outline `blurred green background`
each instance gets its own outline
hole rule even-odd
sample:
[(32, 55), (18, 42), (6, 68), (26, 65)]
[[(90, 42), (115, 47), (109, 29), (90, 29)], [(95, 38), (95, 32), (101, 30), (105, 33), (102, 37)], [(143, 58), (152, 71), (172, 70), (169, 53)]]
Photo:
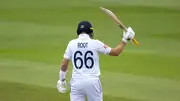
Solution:
[[(76, 32), (77, 24), (82, 20), (89, 20), (95, 29), (95, 38), (100, 40), (112, 47), (114, 47), (118, 44), (122, 37), (122, 32), (112, 20), (98, 8), (101, 6), (110, 9), (115, 13), (126, 26), (131, 26), (136, 33), (136, 38), (140, 43), (139, 47), (129, 43), (122, 54), (118, 57), (113, 57), (101, 55), (100, 58), (101, 71), (102, 73), (101, 78), (103, 86), (104, 101), (180, 101), (180, 20), (180, 0), (0, 0), (0, 101), (69, 101), (69, 91), (65, 94), (61, 94), (57, 91), (56, 86), (57, 81), (59, 78), (59, 68), (62, 57), (69, 41), (77, 37)], [(71, 77), (71, 71), (72, 67), (71, 65), (67, 76), (69, 81)]]

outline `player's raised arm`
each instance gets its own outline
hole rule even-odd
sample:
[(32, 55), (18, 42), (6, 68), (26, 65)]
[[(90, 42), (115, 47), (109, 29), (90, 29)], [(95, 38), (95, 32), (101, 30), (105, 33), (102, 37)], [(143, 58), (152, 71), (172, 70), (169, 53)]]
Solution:
[(128, 40), (132, 40), (134, 38), (135, 34), (135, 33), (130, 26), (127, 30), (127, 32), (123, 32), (123, 37), (121, 42), (114, 48), (112, 48), (109, 54), (109, 55), (114, 56), (119, 56), (120, 54), (123, 50), (126, 45), (126, 42), (127, 44)]
[(129, 30), (127, 32), (123, 32), (123, 37), (121, 42), (114, 48), (112, 48), (106, 45), (100, 41), (98, 39), (97, 42), (94, 44), (97, 46), (97, 50), (100, 54), (101, 53), (112, 56), (119, 56), (120, 54), (123, 50), (126, 45), (126, 44), (128, 41), (133, 39), (135, 35), (135, 34), (131, 27), (130, 27), (126, 30)]
[(126, 43), (122, 41), (114, 48), (112, 48), (109, 54), (109, 55), (114, 56), (119, 56), (120, 54), (123, 50), (126, 44)]

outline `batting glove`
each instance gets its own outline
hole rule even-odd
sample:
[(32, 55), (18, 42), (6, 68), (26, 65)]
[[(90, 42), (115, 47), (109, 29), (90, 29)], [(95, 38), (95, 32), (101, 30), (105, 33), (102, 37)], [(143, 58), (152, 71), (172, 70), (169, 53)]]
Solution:
[(67, 89), (66, 88), (66, 81), (64, 80), (65, 81), (58, 80), (57, 85), (57, 89), (58, 89), (60, 93), (65, 93)]
[(134, 38), (135, 34), (135, 33), (131, 27), (130, 26), (127, 30), (127, 32), (124, 31), (123, 34), (122, 42), (123, 40), (126, 44), (128, 40), (132, 40)]

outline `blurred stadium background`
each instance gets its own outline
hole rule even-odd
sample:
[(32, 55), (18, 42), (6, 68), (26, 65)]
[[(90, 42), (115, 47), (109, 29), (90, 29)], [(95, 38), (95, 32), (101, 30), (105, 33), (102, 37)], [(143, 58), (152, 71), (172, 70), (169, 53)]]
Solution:
[[(131, 26), (136, 33), (136, 38), (140, 43), (139, 47), (129, 43), (124, 52), (118, 57), (101, 56), (101, 70), (102, 74), (101, 78), (103, 86), (104, 97), (104, 101), (180, 101), (180, 0), (0, 0), (0, 101), (69, 101), (69, 91), (65, 94), (60, 94), (56, 88), (56, 83), (59, 78), (59, 66), (68, 41), (77, 37), (76, 32), (77, 24), (82, 20), (87, 20), (91, 21), (95, 29), (95, 38), (101, 40), (110, 46), (114, 47), (121, 40), (122, 32), (112, 20), (99, 9), (100, 6), (110, 9), (117, 15), (126, 26)], [(71, 67), (70, 65), (68, 75), (68, 82), (70, 79), (71, 75)]]

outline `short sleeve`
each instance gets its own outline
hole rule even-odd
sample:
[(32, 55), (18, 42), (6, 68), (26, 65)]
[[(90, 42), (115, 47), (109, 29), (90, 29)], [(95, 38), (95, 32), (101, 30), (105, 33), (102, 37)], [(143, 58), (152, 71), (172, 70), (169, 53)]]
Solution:
[(104, 53), (102, 54), (108, 55), (110, 53), (111, 49), (111, 48), (102, 42), (98, 40), (96, 40), (96, 47), (97, 49), (96, 50), (100, 53)]
[(71, 42), (68, 43), (70, 44), (68, 44), (64, 54), (64, 58), (70, 60), (72, 56), (71, 47)]

